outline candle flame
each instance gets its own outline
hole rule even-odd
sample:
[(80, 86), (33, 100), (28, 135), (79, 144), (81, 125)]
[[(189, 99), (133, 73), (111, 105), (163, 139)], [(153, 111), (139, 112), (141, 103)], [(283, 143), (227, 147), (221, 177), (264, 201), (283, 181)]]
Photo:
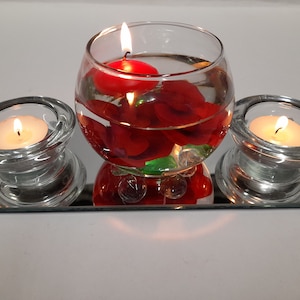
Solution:
[(17, 118), (15, 118), (14, 121), (14, 132), (17, 133), (20, 137), (20, 135), (22, 131), (22, 125), (21, 121)]
[(132, 44), (131, 35), (128, 27), (126, 23), (124, 21), (121, 27), (121, 45), (122, 51), (127, 52), (132, 52)]
[(130, 106), (133, 104), (135, 95), (134, 92), (127, 92), (126, 95), (127, 100)]
[(288, 118), (286, 116), (282, 116), (280, 117), (279, 117), (276, 123), (275, 128), (275, 134), (280, 130), (281, 130), (285, 129), (288, 124)]

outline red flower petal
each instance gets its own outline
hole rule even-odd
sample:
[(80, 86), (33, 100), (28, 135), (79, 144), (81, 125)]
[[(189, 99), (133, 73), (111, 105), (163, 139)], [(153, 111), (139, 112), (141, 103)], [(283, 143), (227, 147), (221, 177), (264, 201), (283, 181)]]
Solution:
[(104, 101), (100, 100), (88, 100), (85, 105), (87, 108), (88, 109), (95, 114), (109, 121), (115, 121), (119, 120), (119, 110), (117, 106), (109, 102)]
[(188, 109), (193, 109), (199, 105), (199, 103), (205, 102), (205, 98), (200, 92), (198, 88), (193, 84), (185, 80), (179, 80), (177, 81), (167, 81), (163, 82), (161, 94), (165, 101), (175, 109), (184, 111)]
[(195, 123), (199, 121), (199, 116), (196, 114), (191, 110), (176, 110), (174, 109), (169, 105), (165, 103), (156, 103), (155, 106), (155, 111), (158, 118), (161, 122), (162, 126), (166, 127), (173, 126), (180, 126)]
[[(189, 82), (184, 80), (178, 81), (169, 81), (163, 82), (161, 90), (160, 98), (155, 104), (155, 111), (158, 118), (164, 126), (181, 126), (195, 123), (200, 121), (202, 117), (200, 113), (203, 109), (203, 105), (206, 105), (205, 99), (198, 89), (195, 85)], [(207, 115), (207, 111), (206, 113), (203, 115)]]
[(103, 151), (103, 149), (107, 143), (106, 127), (100, 123), (95, 121), (92, 119), (88, 117), (86, 117), (80, 114), (77, 114), (77, 115), (79, 122), (80, 127), (83, 133), (88, 141), (97, 153), (104, 156), (105, 158), (105, 154)]
[(146, 137), (135, 130), (128, 127), (120, 126), (112, 124), (111, 127), (108, 128), (110, 137), (108, 145), (114, 155), (123, 157), (136, 156), (146, 151), (149, 146), (149, 142)]

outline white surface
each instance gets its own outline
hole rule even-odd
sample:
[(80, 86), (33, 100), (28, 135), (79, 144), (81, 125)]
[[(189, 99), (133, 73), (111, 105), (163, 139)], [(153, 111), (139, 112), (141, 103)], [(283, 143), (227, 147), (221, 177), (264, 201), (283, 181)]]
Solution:
[(59, 299), (121, 299), (132, 300), (201, 299), (246, 300), (261, 299), (280, 300), (285, 299), (300, 300), (299, 277), (299, 210), (293, 210), (208, 210), (210, 211), (135, 212), (53, 213), (31, 214), (1, 214), (0, 219), (1, 249), (0, 256), (0, 289), (1, 299), (9, 300), (24, 299)]
[[(0, 297), (5, 300), (16, 299), (166, 299), (300, 299), (298, 279), (300, 269), (299, 210), (232, 210), (202, 211), (150, 212), (106, 212), (84, 213), (0, 214)], [(78, 1), (42, 1), (38, 2), (20, 1), (0, 2), (0, 34), (1, 40), (0, 63), (0, 101), (27, 95), (43, 95), (60, 99), (73, 106), (74, 84), (85, 45), (90, 36), (106, 27), (123, 21), (156, 20), (184, 22), (204, 27), (218, 35), (224, 43), (234, 78), (237, 99), (256, 94), (282, 94), (300, 99), (299, 79), (300, 61), (300, 43), (299, 39), (300, 19), (300, 5), (293, 1), (278, 2), (262, 1), (186, 1), (147, 1), (131, 1), (126, 5), (119, 1), (94, 1), (82, 3)], [(88, 168), (88, 175), (91, 183), (101, 162), (82, 137), (80, 132), (76, 132), (70, 146), (81, 158)], [(208, 164), (212, 170), (218, 157), (215, 152), (210, 158)]]

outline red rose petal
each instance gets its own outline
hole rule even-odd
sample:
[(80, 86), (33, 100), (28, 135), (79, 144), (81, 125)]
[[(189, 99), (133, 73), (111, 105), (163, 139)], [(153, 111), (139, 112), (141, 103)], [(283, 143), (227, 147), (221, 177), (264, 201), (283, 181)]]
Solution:
[(98, 153), (105, 156), (103, 152), (103, 149), (107, 143), (107, 134), (106, 127), (100, 123), (95, 121), (92, 119), (88, 117), (86, 117), (80, 114), (77, 114), (77, 115), (81, 129), (85, 136), (88, 141), (97, 153)]
[(201, 105), (199, 106), (194, 109), (194, 112), (198, 115), (200, 119), (205, 119), (210, 117), (216, 114), (220, 109), (220, 105), (212, 103), (206, 102), (205, 102)]
[(149, 146), (149, 141), (142, 135), (137, 132), (133, 129), (122, 126), (112, 125), (110, 131), (110, 139), (109, 146), (114, 154), (119, 155), (119, 153), (124, 153), (120, 156), (136, 156), (144, 152)]
[(170, 126), (179, 126), (191, 124), (195, 123), (199, 121), (199, 116), (191, 111), (192, 110), (186, 111), (181, 111), (173, 109), (170, 105), (168, 105), (165, 103), (156, 103), (155, 106), (155, 111), (157, 116), (161, 122), (163, 126), (169, 127)]
[(119, 120), (119, 110), (117, 106), (109, 102), (104, 101), (100, 100), (88, 100), (85, 105), (87, 108), (88, 109), (95, 114), (109, 121), (115, 121)]
[(185, 80), (180, 80), (178, 81), (167, 81), (163, 82), (162, 89), (162, 96), (166, 98), (164, 99), (177, 110), (185, 110), (187, 106), (192, 109), (200, 104), (206, 100), (199, 90), (195, 85)]

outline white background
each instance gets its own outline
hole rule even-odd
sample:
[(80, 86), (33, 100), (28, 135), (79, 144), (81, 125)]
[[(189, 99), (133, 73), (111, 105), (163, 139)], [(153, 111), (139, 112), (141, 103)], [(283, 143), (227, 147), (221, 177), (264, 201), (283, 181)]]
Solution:
[[(0, 214), (0, 299), (165, 299), (300, 299), (299, 275), (300, 271), (300, 244), (299, 240), (300, 220), (298, 210), (225, 210), (68, 213)], [(96, 33), (107, 27), (123, 22), (153, 20), (184, 22), (203, 27), (213, 32), (223, 41), (234, 79), (237, 100), (251, 95), (266, 94), (284, 95), (300, 99), (299, 77), (300, 63), (299, 52), (300, 4), (296, 1), (150, 1), (93, 1), (0, 1), (0, 101), (28, 95), (41, 95), (57, 98), (73, 106), (75, 80), (87, 40)], [(86, 163), (88, 171), (88, 181), (92, 181), (102, 162), (85, 141), (77, 129), (69, 147)], [(209, 158), (208, 164), (212, 172), (218, 158), (219, 150)], [(225, 140), (220, 151), (230, 145)]]

